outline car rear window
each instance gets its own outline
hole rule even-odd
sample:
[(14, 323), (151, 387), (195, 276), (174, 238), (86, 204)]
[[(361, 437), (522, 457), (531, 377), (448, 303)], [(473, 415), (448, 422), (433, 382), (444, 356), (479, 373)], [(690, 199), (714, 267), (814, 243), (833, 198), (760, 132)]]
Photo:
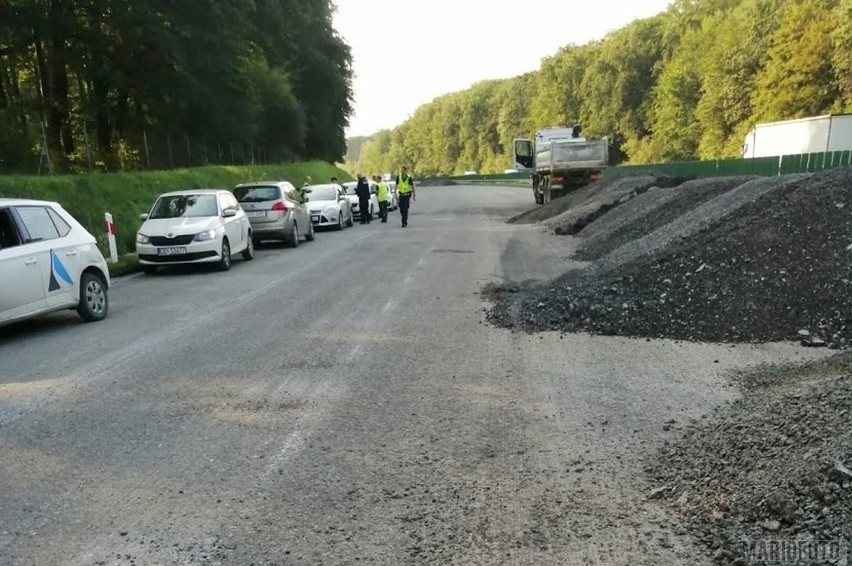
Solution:
[(234, 195), (239, 202), (263, 202), (277, 200), (281, 198), (279, 187), (271, 186), (248, 186), (244, 187), (238, 187), (233, 190)]

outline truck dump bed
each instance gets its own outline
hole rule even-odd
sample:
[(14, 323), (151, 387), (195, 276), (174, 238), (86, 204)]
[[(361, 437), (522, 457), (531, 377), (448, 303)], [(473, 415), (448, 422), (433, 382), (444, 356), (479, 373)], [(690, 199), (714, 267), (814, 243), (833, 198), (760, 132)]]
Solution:
[(580, 169), (600, 169), (608, 165), (608, 143), (606, 139), (591, 141), (555, 141), (537, 147), (535, 165), (536, 172), (561, 171)]

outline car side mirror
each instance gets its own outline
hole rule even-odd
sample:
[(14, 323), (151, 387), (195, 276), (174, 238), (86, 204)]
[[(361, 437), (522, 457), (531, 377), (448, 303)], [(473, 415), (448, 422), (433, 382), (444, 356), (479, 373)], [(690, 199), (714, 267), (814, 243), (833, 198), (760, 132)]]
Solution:
[(139, 215), (140, 220), (145, 221), (148, 219), (149, 215), (148, 213), (144, 213)]
[(236, 216), (237, 212), (237, 210), (233, 208), (223, 209), (223, 217), (228, 218)]

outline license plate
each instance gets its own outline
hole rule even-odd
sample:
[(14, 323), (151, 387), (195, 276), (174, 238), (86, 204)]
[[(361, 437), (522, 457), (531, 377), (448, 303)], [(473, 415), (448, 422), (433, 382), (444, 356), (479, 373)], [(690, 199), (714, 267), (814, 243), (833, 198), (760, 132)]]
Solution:
[(249, 211), (246, 213), (248, 217), (265, 217), (266, 215), (266, 211)]
[(158, 248), (158, 255), (163, 256), (183, 255), (187, 253), (186, 248), (184, 247), (172, 247), (168, 248)]
[(311, 218), (313, 222), (319, 222), (320, 220), (320, 216), (318, 215), (313, 215)]

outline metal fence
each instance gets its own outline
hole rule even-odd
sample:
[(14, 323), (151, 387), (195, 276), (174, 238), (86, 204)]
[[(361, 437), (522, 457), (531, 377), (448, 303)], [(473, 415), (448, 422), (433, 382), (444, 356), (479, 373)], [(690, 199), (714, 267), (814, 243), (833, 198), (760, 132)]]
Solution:
[(770, 176), (797, 173), (815, 172), (838, 167), (852, 166), (852, 150), (789, 155), (748, 159), (733, 159), (677, 162), (615, 166), (606, 168), (603, 173), (605, 177), (643, 171), (653, 171), (675, 176), (690, 176), (699, 177), (753, 175), (760, 176)]

